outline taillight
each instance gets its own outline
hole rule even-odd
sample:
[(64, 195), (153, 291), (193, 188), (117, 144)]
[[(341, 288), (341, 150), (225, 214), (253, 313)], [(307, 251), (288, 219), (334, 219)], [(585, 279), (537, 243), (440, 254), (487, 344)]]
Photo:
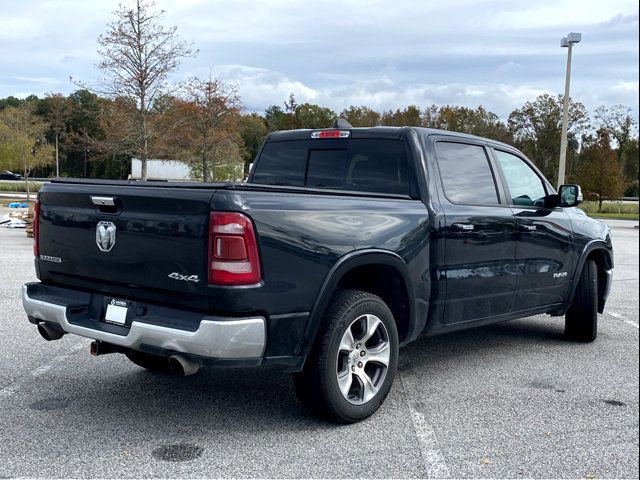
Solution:
[(32, 223), (34, 240), (33, 249), (34, 255), (37, 259), (39, 256), (39, 220), (40, 204), (39, 200), (36, 200), (33, 211), (33, 225)]
[(259, 283), (261, 278), (259, 259), (256, 238), (251, 220), (245, 214), (228, 212), (212, 212), (210, 216), (208, 261), (209, 265), (208, 278), (210, 284), (223, 285), (249, 285)]

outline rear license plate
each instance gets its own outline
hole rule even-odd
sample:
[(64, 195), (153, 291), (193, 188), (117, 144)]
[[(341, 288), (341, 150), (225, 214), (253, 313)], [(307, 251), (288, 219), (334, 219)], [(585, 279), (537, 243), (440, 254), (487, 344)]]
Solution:
[(127, 313), (128, 313), (129, 302), (121, 300), (114, 299), (110, 299), (108, 302), (106, 307), (104, 320), (105, 322), (123, 326), (126, 324)]

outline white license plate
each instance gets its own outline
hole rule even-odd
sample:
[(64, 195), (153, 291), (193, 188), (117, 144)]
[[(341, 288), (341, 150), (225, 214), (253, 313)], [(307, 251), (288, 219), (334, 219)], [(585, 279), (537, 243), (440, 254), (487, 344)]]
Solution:
[(107, 304), (105, 315), (105, 322), (121, 325), (125, 325), (128, 309), (127, 302), (122, 301), (113, 299)]

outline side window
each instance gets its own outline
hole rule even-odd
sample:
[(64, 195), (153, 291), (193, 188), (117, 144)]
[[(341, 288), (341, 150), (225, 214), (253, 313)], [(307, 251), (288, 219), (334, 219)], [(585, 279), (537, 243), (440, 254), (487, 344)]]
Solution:
[(544, 206), (544, 199), (546, 192), (544, 185), (541, 179), (524, 160), (512, 154), (495, 149), (495, 154), (505, 176), (510, 192), (512, 205), (527, 206)]
[(456, 204), (485, 205), (495, 205), (499, 203), (494, 177), (484, 147), (475, 145), (440, 141), (435, 143), (436, 156), (446, 197), (452, 202)]

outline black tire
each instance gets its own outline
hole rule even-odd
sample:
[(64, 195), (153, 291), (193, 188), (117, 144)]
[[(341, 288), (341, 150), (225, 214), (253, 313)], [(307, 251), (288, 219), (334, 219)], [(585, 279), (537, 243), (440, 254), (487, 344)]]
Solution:
[(171, 370), (168, 357), (164, 357), (143, 352), (133, 350), (126, 353), (125, 354), (128, 359), (135, 364), (145, 369), (158, 373), (171, 373)]
[[(353, 423), (364, 419), (373, 414), (384, 401), (390, 390), (396, 373), (399, 343), (397, 329), (392, 313), (385, 303), (378, 297), (366, 292), (351, 290), (341, 290), (333, 296), (319, 332), (317, 340), (308, 357), (303, 371), (293, 375), (296, 394), (303, 405), (314, 414), (330, 420), (342, 423)], [(351, 376), (349, 383), (356, 393), (343, 394), (338, 383), (338, 375)], [(359, 337), (357, 322), (364, 322), (363, 325), (377, 325), (374, 336), (368, 337), (365, 331)], [(379, 348), (388, 354), (387, 365), (376, 362), (374, 351)], [(348, 328), (354, 347), (346, 353), (342, 344)], [(366, 374), (374, 388), (366, 392), (362, 374)], [(358, 353), (363, 354), (364, 366), (358, 360)], [(369, 400), (365, 400), (365, 395), (374, 394)], [(380, 347), (373, 346), (368, 342), (378, 343)], [(358, 390), (362, 392), (362, 397), (358, 400)], [(370, 351), (356, 351), (356, 348)], [(355, 367), (358, 371), (352, 375)], [(359, 400), (361, 404), (353, 404)], [(346, 373), (340, 374), (339, 369)]]
[(587, 260), (584, 265), (580, 276), (574, 297), (565, 317), (565, 337), (569, 340), (583, 342), (591, 342), (595, 340), (597, 336), (598, 310), (598, 283), (597, 266), (594, 260)]

